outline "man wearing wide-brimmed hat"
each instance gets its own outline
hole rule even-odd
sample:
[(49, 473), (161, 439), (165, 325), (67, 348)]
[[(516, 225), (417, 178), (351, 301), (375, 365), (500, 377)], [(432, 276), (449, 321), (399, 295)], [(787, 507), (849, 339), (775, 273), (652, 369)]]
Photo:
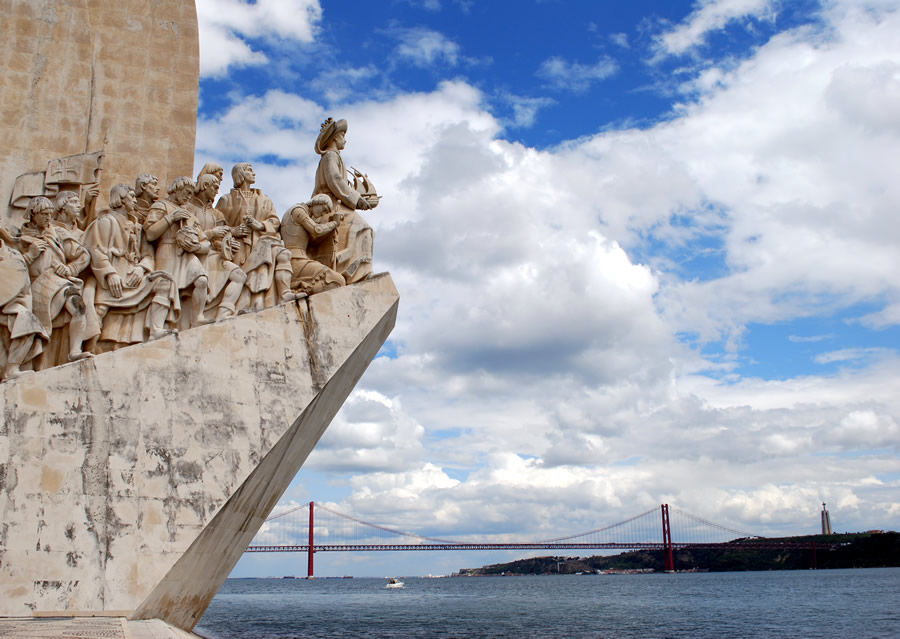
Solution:
[(365, 280), (372, 272), (372, 260), (374, 231), (356, 210), (369, 210), (377, 200), (366, 197), (357, 191), (347, 178), (347, 173), (341, 154), (346, 142), (347, 121), (328, 118), (322, 125), (315, 144), (315, 150), (321, 157), (316, 174), (313, 195), (325, 194), (330, 196), (335, 205), (334, 212), (343, 215), (343, 220), (338, 228), (335, 251), (328, 250), (332, 243), (323, 243), (316, 259), (343, 276), (348, 284)]

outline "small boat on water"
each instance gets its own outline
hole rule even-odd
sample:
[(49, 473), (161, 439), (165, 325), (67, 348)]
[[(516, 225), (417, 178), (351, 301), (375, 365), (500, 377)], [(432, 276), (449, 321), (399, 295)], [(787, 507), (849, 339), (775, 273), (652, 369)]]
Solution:
[(390, 578), (388, 582), (385, 587), (391, 589), (398, 589), (404, 587), (404, 583), (396, 578)]

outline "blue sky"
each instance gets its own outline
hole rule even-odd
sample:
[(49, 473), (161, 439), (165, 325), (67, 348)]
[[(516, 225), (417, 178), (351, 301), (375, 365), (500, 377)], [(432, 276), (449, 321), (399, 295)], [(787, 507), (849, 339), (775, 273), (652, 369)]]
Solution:
[[(349, 120), (345, 161), (370, 175), (384, 200), (367, 218), (376, 230), (375, 270), (390, 270), (401, 294), (400, 318), (392, 336), (275, 510), (311, 500), (383, 525), (464, 540), (511, 540), (560, 536), (620, 521), (664, 502), (736, 529), (776, 535), (815, 532), (821, 501), (828, 502), (836, 530), (900, 529), (900, 357), (900, 233), (896, 161), (900, 143), (900, 0), (725, 0), (612, 2), (416, 0), (376, 3), (335, 3), (325, 0), (197, 0), (201, 37), (201, 88), (196, 163), (253, 161), (260, 185), (281, 210), (310, 197), (317, 158), (312, 146), (320, 124), (328, 115)], [(509, 554), (409, 553), (416, 556), (318, 556), (320, 575), (438, 574), (510, 558)], [(304, 556), (244, 557), (234, 575), (304, 574)]]

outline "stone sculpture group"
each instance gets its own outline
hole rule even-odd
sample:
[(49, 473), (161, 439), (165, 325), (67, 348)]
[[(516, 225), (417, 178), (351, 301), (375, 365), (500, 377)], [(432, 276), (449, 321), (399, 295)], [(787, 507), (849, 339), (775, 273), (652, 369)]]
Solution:
[[(320, 158), (311, 200), (294, 205), (280, 218), (272, 200), (252, 185), (257, 179), (251, 163), (236, 163), (231, 171), (234, 187), (214, 204), (225, 170), (215, 162), (206, 164), (195, 180), (185, 176), (173, 180), (164, 199), (159, 181), (151, 172), (138, 175), (134, 184), (118, 184), (109, 191), (109, 209), (96, 213), (97, 184), (70, 183), (25, 200), (24, 223), (13, 232), (0, 228), (0, 378), (5, 381), (30, 370), (40, 370), (221, 320), (245, 312), (256, 311), (364, 280), (372, 274), (373, 230), (358, 212), (374, 208), (380, 200), (367, 177), (354, 169), (350, 182), (342, 157), (348, 122), (330, 118), (323, 123), (314, 147)], [(89, 157), (99, 164), (97, 153)]]

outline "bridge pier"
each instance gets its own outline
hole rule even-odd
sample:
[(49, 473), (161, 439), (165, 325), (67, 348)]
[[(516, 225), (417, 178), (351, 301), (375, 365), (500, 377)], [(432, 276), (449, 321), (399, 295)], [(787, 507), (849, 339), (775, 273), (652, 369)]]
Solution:
[(667, 573), (674, 573), (674, 560), (668, 504), (663, 504), (661, 507), (664, 557), (664, 571)]
[(309, 522), (308, 545), (308, 572), (307, 579), (314, 579), (314, 501), (309, 501)]

